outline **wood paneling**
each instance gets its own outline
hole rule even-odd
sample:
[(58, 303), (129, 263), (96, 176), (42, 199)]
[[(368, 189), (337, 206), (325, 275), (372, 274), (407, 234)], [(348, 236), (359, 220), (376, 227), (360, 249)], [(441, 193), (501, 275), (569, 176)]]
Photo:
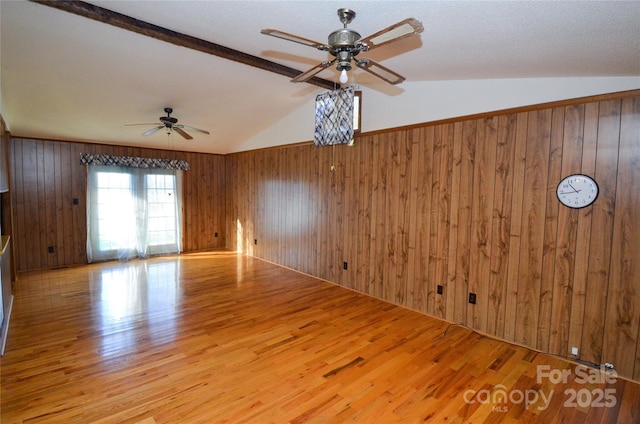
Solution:
[[(225, 190), (225, 156), (94, 144), (13, 138), (11, 142), (11, 166), (14, 232), (12, 239), (17, 258), (17, 271), (54, 268), (86, 263), (86, 169), (79, 161), (80, 153), (87, 153), (181, 159), (189, 161), (191, 169), (183, 173), (183, 193), (184, 251), (195, 251), (225, 247), (225, 219), (226, 213)], [(50, 246), (54, 248), (53, 254), (47, 250)]]
[[(635, 342), (639, 329), (640, 296), (637, 283), (640, 279), (640, 239), (637, 228), (640, 221), (640, 161), (640, 119), (640, 98), (624, 99), (621, 109), (620, 139), (618, 158), (618, 167), (615, 200), (615, 214), (613, 218), (613, 232), (611, 248), (611, 257), (609, 275), (609, 285), (604, 323), (603, 357), (609, 358), (622, 369), (634, 370), (634, 378), (640, 379), (640, 350)], [(635, 351), (637, 355), (631, 355)]]
[[(227, 155), (227, 223), (229, 248), (243, 247), (250, 254), (428, 314), (469, 325), (474, 329), (540, 350), (568, 356), (573, 346), (580, 348), (580, 358), (596, 363), (612, 362), (621, 375), (640, 379), (640, 351), (638, 343), (640, 320), (640, 256), (639, 204), (640, 118), (637, 91), (626, 95), (557, 104), (448, 122), (392, 130), (358, 137), (355, 146), (318, 147), (301, 145)], [(602, 190), (599, 199), (589, 207), (574, 211), (558, 205), (555, 188), (561, 177), (575, 172), (595, 176)], [(469, 291), (477, 293), (477, 305), (467, 303)], [(436, 294), (437, 285), (443, 285), (443, 295)]]

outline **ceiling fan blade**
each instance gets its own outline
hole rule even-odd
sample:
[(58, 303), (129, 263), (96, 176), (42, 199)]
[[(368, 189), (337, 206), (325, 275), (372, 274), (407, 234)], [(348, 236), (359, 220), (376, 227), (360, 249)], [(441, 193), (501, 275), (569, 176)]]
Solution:
[(370, 50), (383, 44), (416, 34), (423, 32), (424, 29), (422, 24), (414, 18), (409, 18), (388, 27), (368, 37), (362, 39), (358, 41), (358, 44), (364, 44), (368, 46)]
[(272, 36), (295, 42), (313, 47), (322, 50), (329, 50), (329, 48), (326, 44), (320, 43), (316, 41), (275, 29), (268, 28), (266, 29), (262, 29), (261, 32), (263, 34)]
[(180, 128), (174, 125), (172, 129), (174, 130), (183, 137), (188, 140), (193, 139), (193, 137), (184, 131)]
[(362, 58), (364, 59), (357, 60), (357, 66), (370, 73), (384, 80), (389, 83), (394, 85), (402, 82), (406, 79), (404, 77), (372, 60), (367, 58)]
[(210, 134), (208, 131), (185, 125), (179, 124), (181, 125), (174, 125), (173, 128), (177, 128), (184, 129), (186, 130), (199, 132), (205, 134)]
[(320, 72), (333, 64), (336, 61), (335, 60), (327, 61), (323, 62), (308, 70), (302, 73), (291, 80), (291, 82), (303, 82), (308, 80)]
[(165, 127), (161, 125), (162, 126), (158, 126), (147, 131), (142, 134), (143, 136), (147, 136), (152, 134)]
[(154, 123), (147, 123), (129, 124), (124, 124), (124, 126), (139, 126), (160, 125), (160, 123), (156, 123), (158, 122)]

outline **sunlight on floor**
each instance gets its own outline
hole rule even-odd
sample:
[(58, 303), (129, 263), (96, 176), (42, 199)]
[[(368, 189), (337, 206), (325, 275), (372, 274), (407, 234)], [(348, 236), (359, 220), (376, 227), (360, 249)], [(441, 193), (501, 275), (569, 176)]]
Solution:
[(131, 327), (145, 328), (150, 340), (159, 344), (173, 341), (176, 335), (176, 314), (181, 295), (180, 289), (178, 285), (180, 265), (178, 258), (157, 263), (142, 261), (131, 262), (124, 267), (112, 268), (101, 270), (96, 284), (99, 295), (98, 309), (100, 331), (103, 335), (101, 350), (103, 356), (121, 353), (123, 349), (134, 349), (138, 340), (132, 337)]

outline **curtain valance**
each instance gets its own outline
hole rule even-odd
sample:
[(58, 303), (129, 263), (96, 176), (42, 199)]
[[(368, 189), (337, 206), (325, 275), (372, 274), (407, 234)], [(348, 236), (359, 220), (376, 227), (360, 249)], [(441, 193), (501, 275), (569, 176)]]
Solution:
[(124, 156), (118, 156), (81, 153), (80, 158), (81, 164), (88, 165), (115, 166), (141, 168), (156, 168), (189, 171), (189, 163), (185, 160), (179, 160), (152, 158), (148, 158)]

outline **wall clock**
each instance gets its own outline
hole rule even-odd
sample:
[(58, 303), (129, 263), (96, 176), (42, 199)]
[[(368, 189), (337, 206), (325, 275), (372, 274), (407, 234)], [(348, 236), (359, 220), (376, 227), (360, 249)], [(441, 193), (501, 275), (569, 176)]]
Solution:
[(599, 189), (598, 185), (594, 179), (586, 175), (580, 174), (574, 174), (566, 177), (561, 180), (557, 187), (557, 196), (560, 202), (564, 205), (571, 208), (583, 208), (593, 204), (599, 193)]

